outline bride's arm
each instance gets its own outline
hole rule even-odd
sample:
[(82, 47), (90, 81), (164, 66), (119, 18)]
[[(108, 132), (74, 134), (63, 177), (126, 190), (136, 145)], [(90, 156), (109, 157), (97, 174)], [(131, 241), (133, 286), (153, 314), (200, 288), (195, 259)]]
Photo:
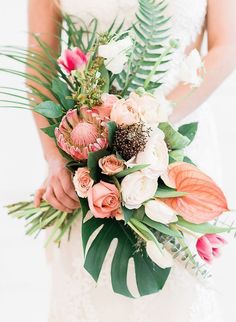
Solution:
[(189, 86), (181, 84), (177, 86), (177, 88), (171, 92), (168, 98), (173, 101), (181, 101), (181, 97), (187, 97), (182, 103), (178, 104), (171, 116), (170, 121), (174, 123), (179, 121), (189, 114), (205, 101), (222, 82), (236, 67), (236, 0), (208, 0), (207, 28), (208, 34), (208, 53), (204, 60), (206, 71), (206, 75), (204, 75), (204, 80), (200, 87), (194, 91), (192, 95), (188, 96), (189, 91), (191, 90)]
[[(49, 172), (48, 177), (44, 184), (35, 194), (35, 205), (38, 207), (42, 198), (48, 201), (53, 207), (63, 211), (71, 212), (71, 211), (79, 207), (78, 199), (74, 191), (69, 171), (65, 167), (65, 161), (58, 151), (53, 139), (50, 138), (39, 129), (49, 126), (46, 119), (38, 114), (34, 113), (35, 122), (38, 129), (45, 157), (49, 166)], [(61, 15), (53, 0), (28, 0), (28, 14), (29, 36), (29, 49), (40, 52), (40, 48), (34, 38), (30, 34), (34, 33), (39, 34), (41, 39), (47, 43), (57, 53), (60, 45), (57, 36), (60, 31), (60, 27)], [(46, 90), (35, 83), (28, 82), (28, 84), (32, 85), (48, 96), (50, 95)], [(27, 72), (39, 76), (36, 72), (28, 68)]]

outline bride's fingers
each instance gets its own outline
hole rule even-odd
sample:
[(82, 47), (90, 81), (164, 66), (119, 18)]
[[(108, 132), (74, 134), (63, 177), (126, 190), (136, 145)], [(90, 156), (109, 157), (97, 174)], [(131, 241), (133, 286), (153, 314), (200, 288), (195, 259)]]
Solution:
[(34, 206), (37, 208), (39, 208), (45, 192), (46, 191), (45, 188), (41, 188), (37, 190), (34, 197)]
[(79, 207), (80, 203), (79, 202), (78, 196), (76, 194), (74, 186), (72, 182), (72, 179), (70, 174), (66, 175), (61, 178), (61, 184), (65, 193), (72, 199), (77, 203), (77, 207)]
[(43, 199), (47, 201), (53, 208), (60, 210), (60, 211), (69, 213), (73, 212), (73, 209), (67, 207), (62, 204), (56, 197), (52, 188), (48, 188), (43, 196)]
[(57, 200), (59, 200), (61, 204), (62, 204), (66, 207), (70, 209), (76, 209), (80, 206), (79, 205), (78, 201), (73, 200), (63, 189), (63, 188), (60, 182), (59, 181), (53, 186), (55, 197), (56, 195)]

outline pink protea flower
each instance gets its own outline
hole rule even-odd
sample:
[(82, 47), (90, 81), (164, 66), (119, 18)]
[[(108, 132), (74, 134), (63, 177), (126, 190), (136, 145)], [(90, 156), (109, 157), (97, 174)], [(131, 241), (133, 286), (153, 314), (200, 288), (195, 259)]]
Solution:
[(208, 263), (210, 263), (213, 261), (214, 257), (219, 257), (220, 255), (220, 248), (224, 245), (226, 244), (226, 240), (220, 236), (215, 234), (206, 234), (198, 239), (196, 245), (197, 250), (201, 258)]
[(88, 55), (87, 55), (80, 49), (76, 47), (77, 48), (70, 49), (66, 49), (58, 59), (57, 61), (60, 66), (64, 68), (67, 73), (70, 73), (75, 70), (83, 69), (88, 62)]
[(108, 144), (108, 130), (106, 125), (97, 115), (93, 113), (86, 107), (80, 108), (80, 112), (76, 109), (68, 111), (61, 121), (59, 128), (56, 128), (55, 133), (58, 145), (64, 151), (68, 154), (72, 156), (76, 160), (87, 160), (89, 152), (95, 152), (99, 150), (107, 148)]

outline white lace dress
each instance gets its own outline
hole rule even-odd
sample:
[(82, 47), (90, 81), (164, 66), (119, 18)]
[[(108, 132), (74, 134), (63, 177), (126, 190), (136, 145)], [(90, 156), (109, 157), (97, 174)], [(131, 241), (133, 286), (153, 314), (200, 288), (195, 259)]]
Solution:
[[(190, 274), (181, 264), (176, 262), (171, 272), (170, 277), (163, 290), (157, 294), (134, 300), (114, 294), (111, 289), (110, 274), (110, 257), (108, 253), (103, 271), (97, 285), (83, 268), (83, 256), (81, 240), (81, 223), (79, 220), (73, 229), (70, 242), (64, 241), (59, 249), (52, 244), (47, 251), (52, 271), (52, 282), (51, 309), (49, 322), (173, 322), (221, 322), (215, 287), (203, 283)], [(172, 15), (172, 30), (173, 36), (180, 39), (182, 45), (176, 54), (165, 82), (165, 93), (177, 85), (179, 66), (184, 54), (185, 48), (193, 42), (202, 29), (205, 20), (207, 9), (207, 0), (169, 0), (168, 15)], [(128, 25), (132, 22), (137, 5), (137, 0), (88, 0), (84, 1), (74, 0), (62, 0), (62, 6), (66, 12), (79, 16), (87, 23), (95, 16), (100, 21), (100, 30), (105, 30), (117, 15), (121, 21), (125, 18)], [(194, 143), (188, 151), (188, 155), (204, 170), (217, 179), (218, 169), (216, 136), (213, 119), (208, 108), (205, 104), (183, 122), (198, 120), (200, 124), (198, 135)], [(115, 244), (112, 244), (110, 251), (114, 250)]]

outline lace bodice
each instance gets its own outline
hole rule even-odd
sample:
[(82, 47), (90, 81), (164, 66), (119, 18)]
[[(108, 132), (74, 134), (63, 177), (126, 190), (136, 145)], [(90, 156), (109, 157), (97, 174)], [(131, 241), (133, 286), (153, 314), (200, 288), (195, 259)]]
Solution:
[[(47, 250), (52, 269), (53, 282), (51, 314), (49, 322), (118, 322), (122, 321), (129, 322), (200, 322), (221, 322), (214, 289), (208, 287), (200, 282), (185, 270), (184, 265), (177, 263), (172, 270), (170, 277), (163, 291), (158, 294), (136, 300), (131, 300), (112, 293), (110, 275), (111, 255), (114, 251), (115, 245), (113, 244), (106, 259), (101, 278), (97, 286), (83, 268), (83, 254), (81, 242), (81, 224), (79, 220), (73, 228), (70, 243), (66, 239), (59, 250), (56, 246), (52, 246)], [(207, 0), (167, 0), (169, 4), (167, 15), (172, 17), (171, 22), (171, 33), (174, 38), (180, 38), (181, 46), (175, 54), (169, 68), (169, 73), (165, 80), (164, 91), (168, 92), (177, 84), (178, 80), (179, 67), (187, 47), (195, 41), (204, 24), (207, 10)], [(63, 10), (70, 14), (77, 16), (87, 23), (94, 17), (98, 18), (100, 31), (106, 30), (117, 16), (117, 24), (125, 18), (125, 23), (127, 27), (134, 21), (138, 0), (61, 0)], [(199, 134), (187, 154), (213, 177), (217, 169), (214, 126), (204, 107), (204, 113), (195, 112), (185, 121), (200, 120)], [(208, 165), (204, 161), (208, 159)]]

